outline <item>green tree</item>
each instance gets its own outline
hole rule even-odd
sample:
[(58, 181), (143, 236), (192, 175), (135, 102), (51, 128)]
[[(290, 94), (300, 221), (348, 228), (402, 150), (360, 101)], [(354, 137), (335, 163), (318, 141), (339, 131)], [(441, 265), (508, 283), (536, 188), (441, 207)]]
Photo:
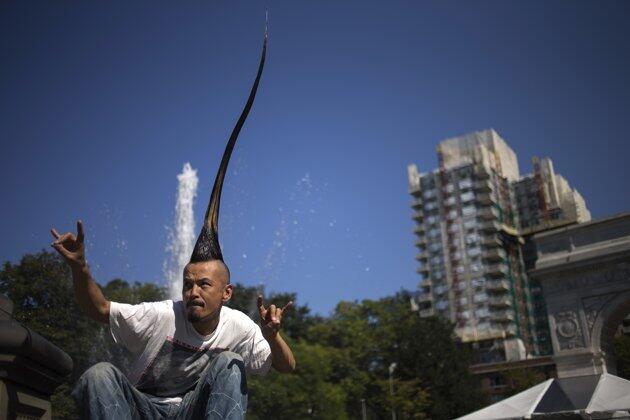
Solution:
[(370, 404), (381, 417), (395, 409), (397, 416), (400, 420), (409, 419), (428, 419), (427, 409), (430, 405), (430, 393), (422, 385), (420, 379), (408, 380), (393, 379), (391, 384), (394, 391), (393, 394), (390, 389), (390, 380), (378, 379), (372, 383), (372, 399)]
[(104, 294), (108, 300), (116, 302), (135, 304), (146, 302), (153, 302), (163, 300), (167, 298), (167, 289), (148, 282), (144, 283), (135, 282), (131, 285), (122, 279), (114, 279), (109, 282), (102, 289)]
[(233, 285), (233, 291), (232, 298), (228, 301), (227, 306), (245, 313), (250, 316), (250, 318), (257, 322), (259, 317), (256, 301), (258, 295), (263, 293), (263, 287), (257, 287), (247, 286), (237, 283)]
[(615, 358), (617, 365), (617, 375), (621, 377), (626, 379), (630, 379), (630, 336), (622, 334), (615, 337), (614, 342), (614, 350)]
[(262, 378), (253, 377), (249, 382), (250, 396), (250, 403), (248, 411), (248, 419), (265, 419), (269, 418), (288, 419), (314, 418), (319, 419), (348, 419), (345, 409), (345, 394), (342, 386), (331, 382), (332, 367), (330, 362), (332, 349), (303, 342), (289, 342), (298, 361), (295, 374), (284, 375), (273, 372)]
[[(365, 399), (372, 412), (378, 417), (387, 417), (393, 405), (399, 410), (407, 410), (405, 415), (410, 418), (424, 416), (434, 419), (447, 419), (457, 417), (478, 408), (485, 403), (485, 399), (468, 369), (470, 357), (466, 349), (456, 343), (452, 325), (436, 318), (423, 319), (410, 309), (408, 293), (400, 293), (395, 296), (381, 299), (377, 301), (367, 300), (360, 303), (342, 302), (338, 305), (333, 316), (326, 322), (313, 327), (310, 332), (312, 340), (341, 350), (344, 355), (336, 360), (351, 362), (338, 364), (338, 382), (346, 385), (348, 414), (358, 416), (360, 400)], [(397, 400), (396, 396), (389, 398), (383, 391), (383, 383), (389, 379), (389, 365), (396, 363), (394, 378), (400, 385), (401, 392), (416, 396), (417, 405), (409, 408), (403, 404), (404, 398)], [(352, 380), (344, 383), (349, 376)]]
[[(5, 263), (0, 273), (0, 292), (8, 296), (14, 302), (14, 318), (19, 322), (37, 332), (62, 349), (70, 355), (74, 363), (73, 371), (56, 390), (52, 397), (53, 417), (61, 419), (77, 418), (70, 393), (78, 377), (88, 368), (96, 362), (107, 360), (125, 370), (130, 364), (130, 357), (123, 348), (114, 344), (107, 327), (90, 320), (81, 313), (76, 302), (70, 271), (64, 261), (55, 253), (43, 251), (34, 255), (25, 255), (18, 264)], [(166, 296), (166, 289), (150, 283), (130, 285), (123, 280), (117, 279), (107, 284), (103, 289), (105, 296), (114, 301), (136, 304), (142, 301), (161, 300)]]
[(65, 351), (72, 357), (74, 364), (73, 372), (56, 391), (53, 397), (53, 414), (55, 418), (76, 418), (74, 404), (69, 395), (75, 381), (89, 365), (95, 348), (94, 343), (100, 329), (98, 324), (82, 316), (75, 300), (70, 271), (60, 257), (53, 253), (43, 251), (34, 255), (25, 255), (18, 264), (5, 263), (0, 274), (0, 292), (8, 296), (14, 302), (14, 319), (37, 332)]
[(546, 380), (547, 378), (544, 372), (531, 368), (521, 368), (515, 369), (506, 370), (503, 374), (507, 384), (507, 389), (505, 395), (507, 397), (514, 395), (523, 391)]

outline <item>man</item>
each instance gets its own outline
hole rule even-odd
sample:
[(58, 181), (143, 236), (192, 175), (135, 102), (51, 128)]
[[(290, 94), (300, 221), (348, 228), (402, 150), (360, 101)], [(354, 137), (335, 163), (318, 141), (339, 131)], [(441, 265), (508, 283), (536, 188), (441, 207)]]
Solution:
[(175, 418), (240, 419), (245, 415), (247, 403), (246, 373), (265, 374), (271, 365), (280, 372), (291, 372), (295, 367), (295, 360), (290, 349), (279, 334), (283, 313), (291, 306), (265, 308), (260, 295), (258, 301), (262, 330), (243, 313), (223, 306), (232, 296), (229, 269), (224, 262), (218, 239), (218, 225), (221, 192), (229, 160), (239, 134), (253, 103), (264, 65), (268, 35), (266, 29), (263, 49), (257, 74), (247, 102), (226, 146), (213, 187), (203, 226), (183, 275), (182, 301), (169, 301), (128, 305), (107, 301), (91, 275), (85, 259), (83, 224), (78, 220), (76, 237), (71, 233), (59, 234), (55, 229), (51, 230), (55, 240), (52, 245), (65, 259), (72, 269), (75, 292), (81, 309), (95, 320), (109, 324), (114, 340), (126, 346), (137, 358), (128, 378), (109, 363), (100, 363), (86, 371), (78, 382), (73, 394), (84, 418), (131, 419)]
[(296, 367), (292, 352), (279, 333), (283, 314), (290, 306), (290, 301), (284, 308), (264, 307), (261, 295), (258, 300), (262, 329), (241, 312), (222, 306), (230, 299), (232, 292), (227, 266), (220, 260), (189, 263), (184, 270), (183, 300), (176, 302), (169, 301), (128, 305), (108, 301), (92, 277), (85, 259), (83, 223), (78, 221), (76, 238), (72, 233), (59, 234), (55, 229), (51, 230), (55, 240), (52, 245), (63, 257), (71, 268), (76, 296), (80, 307), (85, 314), (99, 322), (109, 324), (115, 341), (123, 344), (137, 357), (128, 379), (110, 363), (100, 363), (87, 370), (79, 380), (73, 394), (78, 404), (82, 418), (116, 419), (139, 418), (222, 418), (239, 419), (244, 417), (247, 403), (246, 373), (264, 374), (272, 366), (280, 372), (290, 372)]

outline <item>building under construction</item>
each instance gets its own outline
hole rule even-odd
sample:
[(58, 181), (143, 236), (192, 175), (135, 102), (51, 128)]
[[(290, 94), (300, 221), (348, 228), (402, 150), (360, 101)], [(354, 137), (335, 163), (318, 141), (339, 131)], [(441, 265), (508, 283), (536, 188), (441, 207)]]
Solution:
[(591, 220), (583, 199), (560, 175), (554, 174), (551, 159), (534, 160), (533, 174), (520, 177), (517, 158), (514, 152), (493, 129), (441, 141), (437, 148), (439, 168), (431, 172), (419, 173), (415, 164), (407, 167), (417, 240), (420, 280), (417, 304), (421, 316), (437, 315), (451, 320), (456, 325), (456, 332), (463, 342), (473, 342), (481, 362), (524, 359), (527, 355), (547, 354), (551, 351), (546, 315), (539, 285), (530, 282), (527, 276), (527, 266), (535, 257), (535, 250), (528, 239), (533, 233), (567, 224)]

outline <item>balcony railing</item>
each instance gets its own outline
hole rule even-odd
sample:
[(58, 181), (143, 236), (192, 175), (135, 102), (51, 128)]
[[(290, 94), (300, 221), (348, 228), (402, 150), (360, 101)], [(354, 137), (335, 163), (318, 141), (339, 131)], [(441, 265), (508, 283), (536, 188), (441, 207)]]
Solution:
[(489, 280), (485, 282), (486, 288), (487, 290), (494, 291), (509, 291), (510, 289), (509, 281), (502, 279), (499, 280)]
[(506, 276), (508, 271), (507, 267), (503, 264), (494, 264), (492, 265), (488, 265), (485, 267), (485, 271), (487, 275), (494, 277), (502, 277)]
[(488, 232), (496, 232), (499, 228), (499, 224), (493, 221), (488, 221), (486, 222), (481, 223), (480, 227), (483, 231)]
[(506, 322), (510, 322), (514, 320), (514, 315), (512, 311), (504, 310), (500, 311), (497, 311), (490, 314), (490, 317), (491, 321), (502, 323)]
[(433, 300), (432, 295), (429, 293), (422, 293), (424, 294), (420, 294), (417, 299), (419, 303), (430, 302)]
[(417, 221), (421, 223), (424, 219), (424, 211), (421, 209), (417, 209), (413, 214), (412, 218)]
[(425, 237), (424, 236), (419, 238), (415, 241), (415, 246), (422, 249), (426, 248), (427, 242)]
[(482, 245), (486, 246), (487, 247), (495, 247), (500, 245), (501, 244), (499, 240), (495, 234), (491, 234), (483, 237), (481, 241)]
[(425, 264), (425, 265), (420, 266), (416, 271), (421, 274), (426, 275), (430, 272), (428, 265)]
[(487, 207), (477, 211), (477, 215), (481, 218), (487, 220), (493, 220), (498, 218), (498, 214), (494, 207)]
[(494, 190), (494, 185), (487, 179), (486, 179), (475, 182), (474, 186), (475, 190), (479, 191), (480, 192), (490, 192)]
[(475, 174), (478, 179), (487, 179), (490, 177), (490, 173), (489, 170), (482, 165), (478, 165), (476, 169)]
[(506, 254), (504, 250), (500, 248), (490, 248), (483, 251), (482, 256), (485, 259), (489, 261), (498, 261), (505, 260), (506, 256)]
[(476, 199), (479, 203), (489, 205), (487, 204), (492, 204), (493, 200), (491, 195), (488, 193), (482, 193), (476, 195)]
[(505, 295), (500, 295), (498, 296), (491, 296), (488, 300), (489, 305), (495, 307), (503, 307), (503, 308), (512, 306), (512, 302), (509, 296)]
[(423, 262), (426, 262), (428, 259), (428, 252), (425, 248), (424, 250), (421, 250), (416, 256), (416, 260)]

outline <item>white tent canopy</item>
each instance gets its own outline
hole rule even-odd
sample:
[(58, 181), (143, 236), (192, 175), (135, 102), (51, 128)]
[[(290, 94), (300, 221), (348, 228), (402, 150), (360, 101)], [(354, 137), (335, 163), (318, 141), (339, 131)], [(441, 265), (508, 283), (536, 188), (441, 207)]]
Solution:
[(630, 381), (608, 374), (564, 378), (558, 378), (550, 379), (502, 401), (459, 418), (458, 420), (498, 420), (566, 418), (571, 414), (579, 415), (583, 418), (612, 419), (630, 418)]

